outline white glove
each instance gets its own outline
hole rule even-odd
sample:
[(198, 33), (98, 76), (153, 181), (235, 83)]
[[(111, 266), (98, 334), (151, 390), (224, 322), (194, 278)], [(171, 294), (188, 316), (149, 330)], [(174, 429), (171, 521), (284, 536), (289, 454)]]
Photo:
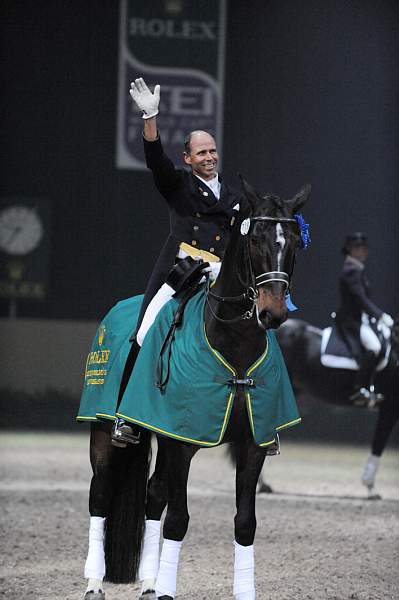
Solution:
[(392, 317), (388, 314), (387, 313), (383, 313), (379, 320), (379, 322), (389, 328), (392, 328), (394, 324), (394, 321)]
[(152, 94), (142, 77), (137, 79), (131, 83), (130, 95), (139, 109), (143, 111), (142, 119), (148, 119), (157, 115), (160, 98), (160, 85), (155, 85), (154, 92)]
[(210, 273), (209, 277), (211, 281), (215, 281), (219, 274), (221, 267), (221, 262), (210, 262), (209, 264), (210, 266), (205, 268), (204, 271)]

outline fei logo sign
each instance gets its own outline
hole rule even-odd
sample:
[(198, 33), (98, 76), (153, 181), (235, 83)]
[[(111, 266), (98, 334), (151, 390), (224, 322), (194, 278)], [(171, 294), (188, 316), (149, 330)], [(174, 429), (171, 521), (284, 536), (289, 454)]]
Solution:
[(143, 124), (141, 114), (129, 96), (130, 82), (142, 76), (152, 91), (156, 83), (161, 85), (161, 94), (159, 126), (165, 151), (174, 162), (180, 163), (185, 138), (190, 131), (198, 129), (208, 130), (217, 137), (219, 154), (221, 152), (222, 130), (225, 31), (225, 0), (203, 0), (199, 2), (179, 0), (122, 0), (120, 5), (119, 60), (116, 167), (128, 169), (145, 169), (141, 137)]

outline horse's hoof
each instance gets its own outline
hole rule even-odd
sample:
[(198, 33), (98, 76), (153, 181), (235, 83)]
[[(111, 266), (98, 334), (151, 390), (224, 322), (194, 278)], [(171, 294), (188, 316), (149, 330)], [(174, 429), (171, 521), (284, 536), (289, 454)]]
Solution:
[(372, 490), (368, 490), (368, 493), (367, 500), (380, 500), (382, 499), (381, 495), (377, 492)]
[(381, 495), (377, 493), (372, 495), (371, 495), (367, 497), (367, 500), (375, 501), (380, 500), (382, 499)]
[(84, 596), (84, 600), (105, 600), (105, 592), (101, 591), (97, 592), (90, 590), (91, 591), (87, 591)]
[(173, 600), (173, 597), (171, 597), (167, 595), (162, 595), (164, 596), (158, 597), (158, 600)]
[(150, 589), (145, 591), (140, 595), (139, 600), (157, 600), (155, 590)]
[(273, 488), (272, 490), (271, 486), (264, 482), (262, 482), (259, 486), (258, 490), (258, 494), (263, 493), (269, 494), (273, 493)]

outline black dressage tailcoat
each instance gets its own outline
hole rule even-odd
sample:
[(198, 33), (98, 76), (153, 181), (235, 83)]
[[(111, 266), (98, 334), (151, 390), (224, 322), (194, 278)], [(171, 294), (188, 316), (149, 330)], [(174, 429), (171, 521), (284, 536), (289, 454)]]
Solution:
[(357, 357), (361, 351), (360, 336), (360, 331), (362, 312), (366, 313), (370, 318), (374, 318), (378, 320), (384, 312), (374, 304), (370, 298), (370, 285), (365, 273), (363, 265), (350, 257), (346, 257), (341, 273), (339, 282), (340, 300), (340, 306), (337, 312), (336, 320), (336, 324), (338, 331), (351, 351), (352, 356)]
[(160, 138), (152, 142), (146, 141), (143, 137), (145, 156), (147, 165), (152, 171), (156, 187), (168, 204), (170, 219), (170, 232), (164, 245), (151, 275), (145, 292), (145, 296), (138, 321), (139, 327), (148, 304), (165, 281), (168, 273), (174, 264), (180, 243), (185, 242), (199, 249), (205, 250), (222, 258), (235, 218), (238, 213), (233, 207), (244, 202), (243, 196), (220, 179), (221, 183), (220, 200), (216, 198), (210, 188), (188, 170), (177, 169), (173, 163), (166, 155), (163, 149)]

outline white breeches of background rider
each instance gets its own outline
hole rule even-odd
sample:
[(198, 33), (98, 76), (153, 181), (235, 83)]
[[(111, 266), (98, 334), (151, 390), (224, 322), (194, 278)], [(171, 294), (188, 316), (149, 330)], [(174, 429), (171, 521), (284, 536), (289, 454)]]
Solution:
[[(162, 307), (171, 299), (175, 292), (175, 291), (171, 286), (166, 283), (164, 283), (152, 299), (147, 308), (140, 327), (136, 336), (137, 343), (141, 346), (148, 331)], [(210, 279), (215, 280), (220, 270), (221, 262), (210, 262)], [(204, 278), (200, 281), (205, 281), (205, 276)]]
[(381, 349), (381, 344), (376, 334), (368, 323), (362, 322), (360, 330), (360, 338), (362, 346), (367, 350), (373, 352), (376, 356), (380, 353)]

